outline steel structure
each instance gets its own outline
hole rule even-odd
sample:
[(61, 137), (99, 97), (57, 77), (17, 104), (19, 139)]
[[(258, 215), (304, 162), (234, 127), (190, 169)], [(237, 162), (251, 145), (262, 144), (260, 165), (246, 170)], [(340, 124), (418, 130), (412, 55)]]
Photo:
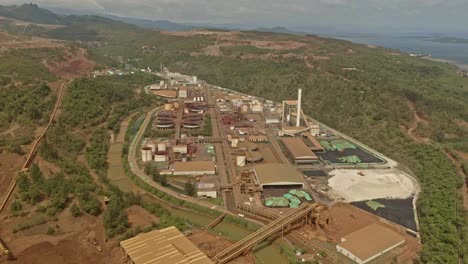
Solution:
[(238, 256), (251, 250), (256, 245), (264, 240), (281, 232), (283, 233), (292, 229), (296, 226), (311, 223), (318, 225), (322, 216), (320, 213), (326, 208), (318, 203), (310, 204), (305, 203), (296, 209), (291, 211), (283, 216), (274, 220), (265, 226), (253, 233), (226, 249), (220, 252), (212, 258), (217, 264), (223, 264), (232, 260)]

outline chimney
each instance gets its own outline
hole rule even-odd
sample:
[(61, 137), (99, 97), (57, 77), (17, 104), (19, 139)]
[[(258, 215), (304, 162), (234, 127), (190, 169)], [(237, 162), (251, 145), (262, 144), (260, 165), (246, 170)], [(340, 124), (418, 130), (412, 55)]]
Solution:
[(297, 108), (297, 114), (296, 127), (299, 127), (300, 126), (301, 114), (301, 101), (302, 93), (302, 89), (299, 89), (298, 91)]

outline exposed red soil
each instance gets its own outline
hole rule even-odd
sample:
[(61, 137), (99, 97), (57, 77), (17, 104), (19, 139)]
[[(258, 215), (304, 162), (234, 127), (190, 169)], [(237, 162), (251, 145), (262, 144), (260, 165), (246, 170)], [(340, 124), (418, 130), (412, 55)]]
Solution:
[(407, 101), (408, 106), (413, 114), (413, 120), (409, 127), (405, 129), (404, 125), (399, 127), (404, 131), (406, 135), (413, 139), (415, 141), (422, 144), (426, 144), (430, 143), (430, 139), (424, 138), (416, 134), (415, 132), (420, 124), (422, 123), (427, 125), (429, 122), (421, 117), (417, 112), (415, 103), (410, 101)]
[[(217, 254), (218, 252), (227, 248), (234, 244), (227, 240), (217, 236), (205, 231), (200, 231), (192, 234), (188, 236), (188, 239), (194, 243), (198, 248), (210, 258)], [(245, 255), (237, 258), (231, 261), (230, 264), (252, 264), (256, 262), (253, 257), (250, 253), (249, 255)]]
[[(417, 239), (407, 234), (405, 228), (401, 226), (391, 222), (346, 203), (336, 203), (329, 211), (332, 221), (325, 230), (326, 237), (331, 241), (338, 244), (341, 240), (341, 237), (374, 223), (379, 222), (386, 227), (391, 229), (404, 237), (405, 241), (404, 245), (396, 249), (395, 253), (399, 255), (397, 257), (398, 263), (411, 263), (421, 249), (421, 245), (419, 244)], [(390, 259), (388, 263), (392, 263), (392, 259)]]
[(301, 42), (288, 40), (284, 41), (263, 41), (255, 40), (250, 42), (250, 45), (256, 46), (256, 47), (264, 49), (277, 50), (291, 50), (306, 46), (308, 44)]
[(44, 60), (44, 63), (49, 70), (57, 76), (61, 77), (68, 80), (76, 78), (87, 75), (91, 72), (94, 67), (96, 63), (87, 58), (87, 54), (84, 48), (80, 48), (77, 50), (72, 50), (66, 47), (64, 56), (57, 61), (52, 61), (49, 59)]
[[(7, 218), (2, 218), (1, 223), (0, 235), (17, 260), (5, 263), (97, 263), (123, 263), (124, 254), (119, 250), (115, 241), (106, 242), (104, 228), (102, 222), (102, 216), (97, 218), (92, 216), (86, 215), (78, 217), (73, 217), (68, 209), (59, 214), (57, 222), (50, 222), (15, 233), (11, 232), (18, 222), (26, 220), (31, 216)], [(56, 235), (45, 235), (49, 226), (56, 230)]]
[(132, 227), (140, 226), (141, 227), (145, 227), (149, 226), (153, 223), (159, 223), (159, 218), (148, 212), (144, 209), (142, 207), (134, 205), (126, 209), (125, 210), (128, 216), (128, 220)]

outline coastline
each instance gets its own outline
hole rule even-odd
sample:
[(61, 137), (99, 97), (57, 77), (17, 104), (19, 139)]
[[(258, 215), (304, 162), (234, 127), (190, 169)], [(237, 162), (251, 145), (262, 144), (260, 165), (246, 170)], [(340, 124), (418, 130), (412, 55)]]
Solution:
[(429, 55), (429, 56), (422, 57), (422, 58), (433, 61), (445, 63), (451, 64), (457, 66), (460, 70), (464, 71), (468, 71), (468, 64), (459, 63), (459, 62), (453, 60), (445, 59), (434, 58)]

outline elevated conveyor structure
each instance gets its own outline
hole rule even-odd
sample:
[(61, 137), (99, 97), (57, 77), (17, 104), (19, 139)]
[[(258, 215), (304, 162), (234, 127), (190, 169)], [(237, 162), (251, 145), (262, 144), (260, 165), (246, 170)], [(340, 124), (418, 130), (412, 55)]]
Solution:
[(213, 259), (215, 263), (223, 264), (232, 260), (238, 256), (247, 252), (253, 248), (257, 244), (281, 231), (281, 232), (288, 231), (295, 224), (317, 223), (321, 211), (325, 208), (317, 203), (311, 204), (305, 203), (296, 209), (291, 211), (282, 217), (276, 219), (265, 226), (226, 249), (215, 255)]

